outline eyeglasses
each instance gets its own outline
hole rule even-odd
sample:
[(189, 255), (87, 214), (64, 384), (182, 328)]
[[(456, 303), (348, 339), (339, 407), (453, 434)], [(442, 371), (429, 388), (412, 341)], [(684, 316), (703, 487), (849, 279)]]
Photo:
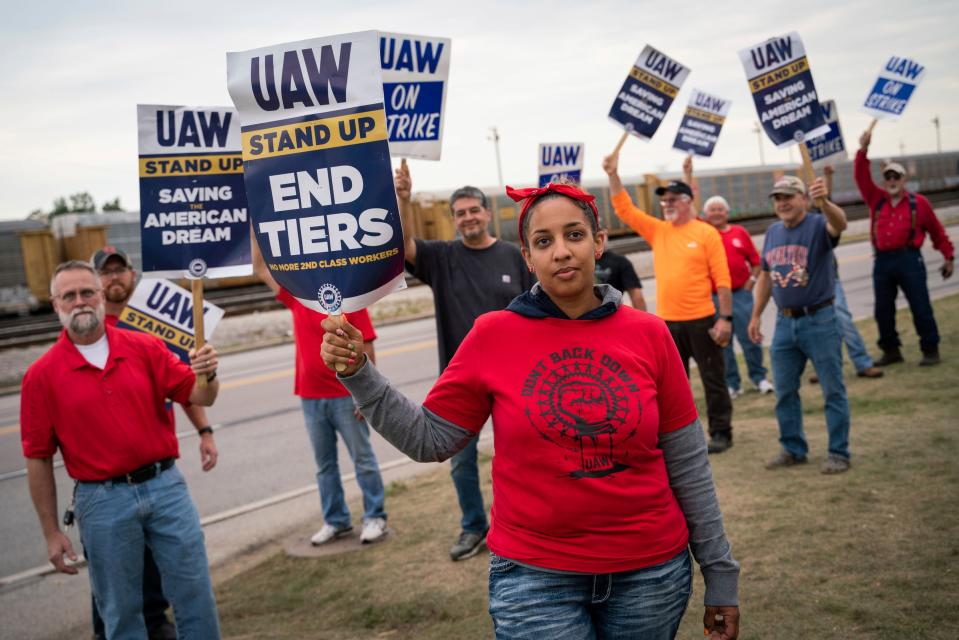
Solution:
[(128, 267), (125, 266), (114, 269), (103, 269), (98, 272), (101, 277), (110, 278), (118, 277), (123, 275), (129, 272), (130, 270)]
[(674, 205), (682, 200), (682, 198), (678, 197), (676, 198), (660, 199), (659, 202), (662, 206), (670, 206)]
[(95, 289), (86, 288), (78, 291), (69, 291), (65, 293), (55, 296), (67, 304), (72, 304), (77, 300), (78, 296), (84, 301), (88, 301), (94, 298), (99, 291)]
[(896, 181), (902, 179), (903, 176), (895, 172), (888, 172), (883, 175), (884, 180), (889, 181)]

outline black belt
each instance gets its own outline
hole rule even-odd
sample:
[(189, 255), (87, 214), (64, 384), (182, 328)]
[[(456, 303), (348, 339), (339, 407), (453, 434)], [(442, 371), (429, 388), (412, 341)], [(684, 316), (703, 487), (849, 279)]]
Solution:
[(154, 478), (162, 472), (172, 467), (175, 463), (175, 457), (169, 457), (156, 462), (145, 465), (129, 473), (104, 480), (96, 481), (91, 481), (98, 483), (127, 484), (139, 484)]
[(781, 309), (781, 313), (786, 317), (797, 318), (813, 314), (818, 311), (833, 304), (833, 299), (832, 298), (823, 302), (813, 305), (803, 307), (785, 308)]
[(874, 252), (876, 256), (890, 255), (894, 255), (914, 251), (918, 251), (917, 247), (912, 246), (908, 246), (897, 249), (887, 250), (879, 250), (874, 248)]

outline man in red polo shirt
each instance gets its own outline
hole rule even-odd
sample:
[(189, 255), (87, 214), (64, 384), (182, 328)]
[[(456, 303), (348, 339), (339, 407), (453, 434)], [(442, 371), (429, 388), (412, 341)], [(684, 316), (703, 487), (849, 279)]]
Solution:
[(906, 191), (906, 170), (899, 162), (889, 162), (882, 167), (883, 189), (873, 182), (867, 155), (872, 133), (868, 130), (862, 134), (854, 163), (854, 178), (861, 194), (870, 211), (870, 235), (875, 254), (873, 281), (875, 303), (874, 312), (879, 332), (878, 344), (884, 355), (874, 363), (880, 367), (902, 362), (901, 345), (896, 327), (896, 299), (900, 288), (908, 301), (923, 356), (919, 364), (923, 366), (936, 365), (940, 360), (938, 345), (940, 339), (928, 291), (926, 269), (920, 250), (927, 232), (932, 239), (933, 246), (941, 252), (945, 260), (940, 270), (943, 280), (951, 277), (954, 267), (954, 248), (942, 225), (937, 218), (929, 202), (924, 196)]
[[(105, 325), (117, 328), (119, 317), (132, 296), (137, 285), (137, 272), (127, 253), (109, 244), (98, 251), (91, 257), (91, 264), (98, 273), (105, 299)], [(161, 577), (150, 549), (146, 547), (144, 556), (143, 609), (149, 640), (176, 640), (176, 629), (168, 619), (166, 613), (169, 603), (163, 595)], [(204, 407), (197, 405), (185, 404), (182, 408), (198, 433), (200, 457), (202, 469), (209, 472), (216, 464), (218, 453), (211, 426)], [(92, 608), (94, 635), (97, 640), (102, 640), (106, 637), (102, 619), (94, 600)]]
[[(78, 573), (64, 558), (77, 559), (71, 543), (59, 526), (53, 457), (59, 448), (69, 476), (76, 480), (73, 506), (87, 558), (94, 597), (105, 624), (106, 637), (146, 637), (142, 598), (144, 546), (149, 544), (164, 580), (165, 594), (172, 604), (180, 637), (219, 638), (219, 626), (199, 517), (174, 461), (179, 452), (174, 426), (165, 405), (167, 400), (209, 406), (214, 402), (220, 385), (216, 379), (217, 355), (211, 344), (191, 353), (191, 366), (182, 363), (155, 337), (105, 326), (104, 296), (96, 273), (88, 263), (72, 260), (55, 268), (50, 295), (64, 329), (57, 343), (26, 371), (21, 389), (21, 437), (30, 491), (48, 547), (48, 557), (59, 572)], [(202, 387), (196, 383), (197, 375), (206, 376), (208, 383)]]

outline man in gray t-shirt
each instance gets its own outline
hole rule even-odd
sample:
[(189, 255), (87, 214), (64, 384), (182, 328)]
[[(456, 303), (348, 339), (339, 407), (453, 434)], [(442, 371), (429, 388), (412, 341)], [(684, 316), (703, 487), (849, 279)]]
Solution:
[[(478, 316), (488, 312), (503, 309), (513, 298), (527, 290), (535, 282), (517, 246), (490, 236), (488, 228), (492, 215), (485, 193), (468, 185), (455, 191), (450, 198), (450, 207), (458, 238), (451, 241), (426, 241), (414, 237), (410, 173), (405, 163), (396, 171), (395, 185), (405, 236), (406, 270), (432, 288), (434, 297), (440, 372), (445, 369)], [(472, 438), (469, 445), (451, 459), (451, 473), (462, 513), (460, 536), (450, 550), (451, 560), (461, 560), (475, 555), (483, 545), (488, 527), (488, 522), (479, 482), (477, 464), (477, 438)]]

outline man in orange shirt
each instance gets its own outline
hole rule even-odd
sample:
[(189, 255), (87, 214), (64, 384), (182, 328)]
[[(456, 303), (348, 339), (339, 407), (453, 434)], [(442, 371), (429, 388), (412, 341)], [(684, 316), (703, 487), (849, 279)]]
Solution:
[[(665, 320), (689, 375), (689, 357), (696, 361), (705, 390), (710, 440), (708, 447), (710, 453), (720, 453), (732, 446), (732, 403), (726, 387), (723, 348), (730, 340), (732, 328), (732, 301), (729, 270), (721, 235), (710, 225), (695, 218), (692, 189), (683, 181), (673, 181), (657, 190), (665, 220), (660, 220), (635, 207), (618, 174), (618, 153), (604, 158), (603, 167), (608, 175), (611, 200), (617, 215), (648, 242), (653, 251), (654, 271), (657, 283), (657, 315)], [(712, 300), (712, 292), (715, 287), (719, 302), (719, 318)]]

